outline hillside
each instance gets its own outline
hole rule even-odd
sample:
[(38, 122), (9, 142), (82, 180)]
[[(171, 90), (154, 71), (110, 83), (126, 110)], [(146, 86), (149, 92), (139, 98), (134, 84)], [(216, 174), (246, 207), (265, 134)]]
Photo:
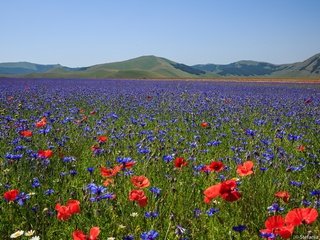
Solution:
[(305, 61), (291, 64), (284, 64), (278, 65), (270, 63), (245, 60), (223, 65), (215, 64), (201, 64), (190, 66), (163, 58), (150, 55), (119, 62), (100, 64), (92, 66), (80, 68), (69, 68), (58, 64), (50, 65), (42, 65), (25, 62), (11, 63), (0, 63), (0, 76), (22, 77), (68, 78), (203, 78), (236, 77), (282, 77), (316, 78), (320, 78), (320, 54), (316, 54)]

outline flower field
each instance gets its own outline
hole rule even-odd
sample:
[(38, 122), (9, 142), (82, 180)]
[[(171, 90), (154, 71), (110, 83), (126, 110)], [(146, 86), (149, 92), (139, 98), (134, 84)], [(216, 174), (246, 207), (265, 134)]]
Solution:
[(320, 207), (320, 84), (240, 83), (174, 81), (92, 80), (0, 79), (0, 195), (0, 229), (1, 239), (73, 239), (77, 240), (132, 239), (182, 239), (320, 239), (320, 223), (318, 215)]

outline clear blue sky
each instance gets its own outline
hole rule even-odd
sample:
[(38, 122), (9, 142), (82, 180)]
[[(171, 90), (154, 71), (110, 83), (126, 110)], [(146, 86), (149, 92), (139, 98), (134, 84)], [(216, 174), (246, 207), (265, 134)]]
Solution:
[(27, 61), (46, 64), (57, 63), (72, 67), (79, 66), (85, 66), (101, 63), (125, 60), (143, 55), (156, 55), (187, 64), (210, 63), (222, 64), (240, 60), (255, 60), (276, 63), (290, 63), (303, 60), (315, 54), (320, 52), (320, 0), (162, 0), (2, 0), (0, 4), (0, 62)]

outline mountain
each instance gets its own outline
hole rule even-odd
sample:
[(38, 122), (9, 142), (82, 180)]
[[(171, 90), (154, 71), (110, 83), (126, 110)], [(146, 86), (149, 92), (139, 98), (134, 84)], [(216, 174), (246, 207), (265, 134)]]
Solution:
[(245, 77), (255, 77), (259, 76), (264, 77), (320, 77), (320, 54), (317, 54), (302, 62), (295, 63), (291, 64), (285, 64), (277, 65), (269, 63), (252, 61), (240, 61), (229, 64), (222, 65), (210, 64), (197, 65), (191, 66), (194, 68), (211, 73), (226, 77), (238, 76)]
[(59, 64), (49, 65), (45, 65), (37, 64), (26, 62), (9, 62), (5, 63), (0, 63), (0, 74), (3, 75), (15, 75), (19, 74), (19, 75), (23, 74), (38, 73), (44, 73), (58, 70), (71, 71), (78, 71), (82, 69), (80, 68), (71, 68), (65, 67)]
[(125, 61), (101, 64), (80, 68), (70, 68), (58, 64), (52, 65), (42, 65), (25, 62), (11, 63), (0, 63), (0, 76), (12, 77), (49, 78), (139, 78), (210, 78), (247, 77), (265, 77), (276, 78), (291, 77), (305, 78), (307, 77), (320, 78), (320, 54), (317, 54), (304, 61), (291, 64), (282, 64), (278, 65), (270, 63), (245, 60), (223, 65), (221, 64), (201, 64), (190, 66), (172, 61), (161, 57), (151, 56), (143, 56)]

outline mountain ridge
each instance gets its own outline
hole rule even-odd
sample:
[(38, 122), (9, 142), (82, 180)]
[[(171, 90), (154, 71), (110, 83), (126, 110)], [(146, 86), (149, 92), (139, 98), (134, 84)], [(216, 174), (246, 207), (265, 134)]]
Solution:
[(0, 63), (0, 76), (5, 77), (59, 78), (190, 78), (245, 77), (291, 77), (320, 78), (320, 52), (303, 61), (289, 64), (275, 64), (250, 60), (242, 60), (228, 64), (198, 64), (190, 66), (185, 64), (176, 62), (165, 58), (152, 55), (147, 55), (123, 61), (98, 64), (86, 67), (72, 68), (58, 64), (51, 64), (45, 65), (26, 62), (12, 62)]

